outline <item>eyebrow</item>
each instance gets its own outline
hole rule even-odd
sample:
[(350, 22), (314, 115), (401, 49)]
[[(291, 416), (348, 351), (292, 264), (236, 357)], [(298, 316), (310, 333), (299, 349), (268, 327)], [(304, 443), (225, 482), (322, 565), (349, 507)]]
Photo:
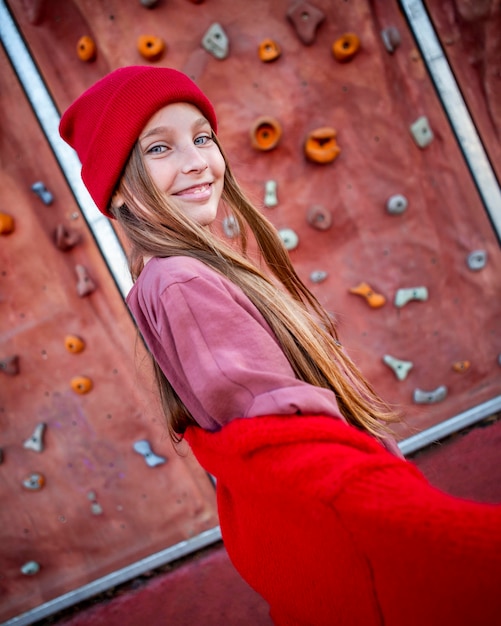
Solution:
[[(165, 133), (172, 132), (173, 127), (161, 126), (152, 128), (143, 135), (139, 137), (139, 141), (141, 141), (155, 135)], [(194, 131), (195, 130), (205, 125), (210, 125), (209, 121), (205, 117), (201, 117), (194, 121), (193, 126)]]

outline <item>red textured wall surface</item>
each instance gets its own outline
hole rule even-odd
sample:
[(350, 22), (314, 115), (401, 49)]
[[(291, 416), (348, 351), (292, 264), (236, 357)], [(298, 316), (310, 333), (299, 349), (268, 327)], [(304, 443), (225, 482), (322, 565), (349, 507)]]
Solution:
[[(220, 136), (238, 179), (278, 229), (293, 228), (300, 241), (290, 255), (300, 275), (338, 320), (342, 343), (380, 393), (401, 409), (406, 421), (397, 429), (400, 437), (422, 430), (501, 393), (500, 248), (414, 41), (396, 2), (357, 0), (314, 0), (325, 17), (306, 46), (286, 14), (293, 2), (207, 0), (199, 4), (185, 0), (161, 0), (149, 10), (138, 2), (100, 1), (11, 0), (8, 4), (60, 111), (97, 78), (120, 65), (149, 63), (137, 52), (136, 41), (142, 33), (162, 37), (168, 49), (156, 63), (181, 69), (193, 76), (214, 102), (220, 121)], [(20, 354), (20, 373), (14, 377), (1, 376), (2, 394), (0, 424), (5, 459), (0, 472), (5, 491), (0, 525), (7, 550), (0, 569), (1, 619), (26, 609), (217, 523), (212, 486), (192, 459), (175, 456), (164, 432), (131, 320), (6, 60), (2, 57), (0, 93), (3, 114), (0, 142), (2, 211), (16, 215), (16, 231), (1, 240), (0, 358)], [(341, 153), (332, 163), (319, 165), (304, 158), (305, 139), (312, 130), (333, 126)], [(251, 145), (251, 130), (260, 115), (276, 118), (284, 129), (277, 148), (263, 153)], [(230, 39), (229, 56), (218, 60), (201, 47), (202, 36), (214, 22), (219, 22)], [(487, 104), (472, 90), (469, 94), (472, 113), (494, 156), (499, 152), (499, 138), (488, 129)], [(331, 53), (332, 44), (346, 32), (357, 33), (362, 46), (351, 62), (339, 63)], [(53, 230), (61, 222), (82, 234), (81, 244), (65, 254), (53, 246)], [(170, 459), (166, 465), (149, 469), (131, 447), (137, 439), (148, 439), (156, 452)], [(83, 264), (97, 283), (97, 291), (83, 299), (75, 295), (75, 264)], [(23, 442), (41, 420), (47, 422), (46, 449), (41, 455), (23, 448)], [(435, 138), (426, 148), (418, 148), (408, 126), (425, 115)], [(398, 289), (427, 287), (428, 299), (396, 307), (394, 301)], [(77, 40), (87, 34), (97, 42), (97, 58), (89, 64), (76, 56)], [(44, 471), (48, 484), (38, 493), (23, 492), (20, 482), (29, 471)], [(258, 45), (267, 37), (278, 41), (283, 54), (268, 64), (258, 58)], [(67, 385), (72, 375), (89, 375), (96, 384), (90, 394), (77, 397)], [(382, 308), (370, 308), (365, 298), (349, 291), (364, 282), (387, 300)], [(387, 354), (414, 364), (406, 379), (400, 382), (382, 359)], [(414, 390), (432, 391), (446, 385), (448, 396), (436, 404), (415, 404)], [(35, 180), (44, 180), (56, 196), (53, 205), (45, 207), (29, 188)], [(69, 355), (62, 344), (67, 333), (83, 335), (88, 346), (81, 355)], [(306, 219), (312, 207), (319, 207), (333, 222), (325, 231), (311, 226)], [(390, 55), (383, 44), (381, 30), (397, 27), (402, 44)], [(408, 209), (397, 215), (387, 212), (387, 200), (398, 193), (408, 198)], [(484, 269), (471, 271), (466, 257), (478, 249), (488, 254)], [(44, 565), (36, 577), (22, 577), (18, 567), (31, 558)], [(278, 202), (273, 208), (264, 205), (265, 182), (276, 181)], [(463, 29), (456, 25), (455, 61), (461, 69)], [(454, 7), (452, 0), (435, 16), (441, 30)], [(88, 492), (93, 492), (104, 513), (92, 516)], [(316, 269), (327, 274), (318, 284), (310, 277)], [(458, 373), (452, 365), (467, 361), (471, 366)], [(457, 76), (468, 83), (470, 69)]]

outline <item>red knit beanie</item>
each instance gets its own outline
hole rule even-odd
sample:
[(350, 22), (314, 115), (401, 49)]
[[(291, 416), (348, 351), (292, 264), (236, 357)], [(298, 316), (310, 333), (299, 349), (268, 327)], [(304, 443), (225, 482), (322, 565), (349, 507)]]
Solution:
[(61, 120), (59, 129), (61, 136), (77, 153), (82, 164), (82, 180), (100, 211), (111, 218), (108, 209), (111, 199), (133, 147), (146, 123), (159, 109), (170, 103), (185, 102), (195, 105), (209, 121), (213, 130), (217, 132), (217, 121), (213, 105), (192, 80), (182, 73), (170, 68), (146, 66), (130, 66), (117, 69), (104, 77), (82, 94), (66, 111)]

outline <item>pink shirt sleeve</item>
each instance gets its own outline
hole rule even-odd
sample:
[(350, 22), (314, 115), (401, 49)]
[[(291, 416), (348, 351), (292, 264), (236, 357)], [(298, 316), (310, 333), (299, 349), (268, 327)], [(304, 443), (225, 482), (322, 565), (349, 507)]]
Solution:
[(210, 430), (215, 430), (235, 417), (250, 417), (271, 414), (321, 414), (341, 418), (334, 393), (329, 390), (315, 387), (297, 379), (269, 326), (259, 312), (238, 287), (201, 262), (187, 257), (174, 257), (165, 259), (151, 259), (128, 297), (127, 301), (146, 343), (168, 379), (199, 425)]

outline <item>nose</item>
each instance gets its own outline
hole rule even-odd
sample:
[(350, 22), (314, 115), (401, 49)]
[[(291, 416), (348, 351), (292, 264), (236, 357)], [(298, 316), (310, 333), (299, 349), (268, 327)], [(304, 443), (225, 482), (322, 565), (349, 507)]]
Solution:
[(208, 164), (204, 156), (201, 152), (199, 147), (198, 149), (193, 143), (182, 151), (182, 169), (183, 173), (197, 172), (201, 172), (208, 168)]

